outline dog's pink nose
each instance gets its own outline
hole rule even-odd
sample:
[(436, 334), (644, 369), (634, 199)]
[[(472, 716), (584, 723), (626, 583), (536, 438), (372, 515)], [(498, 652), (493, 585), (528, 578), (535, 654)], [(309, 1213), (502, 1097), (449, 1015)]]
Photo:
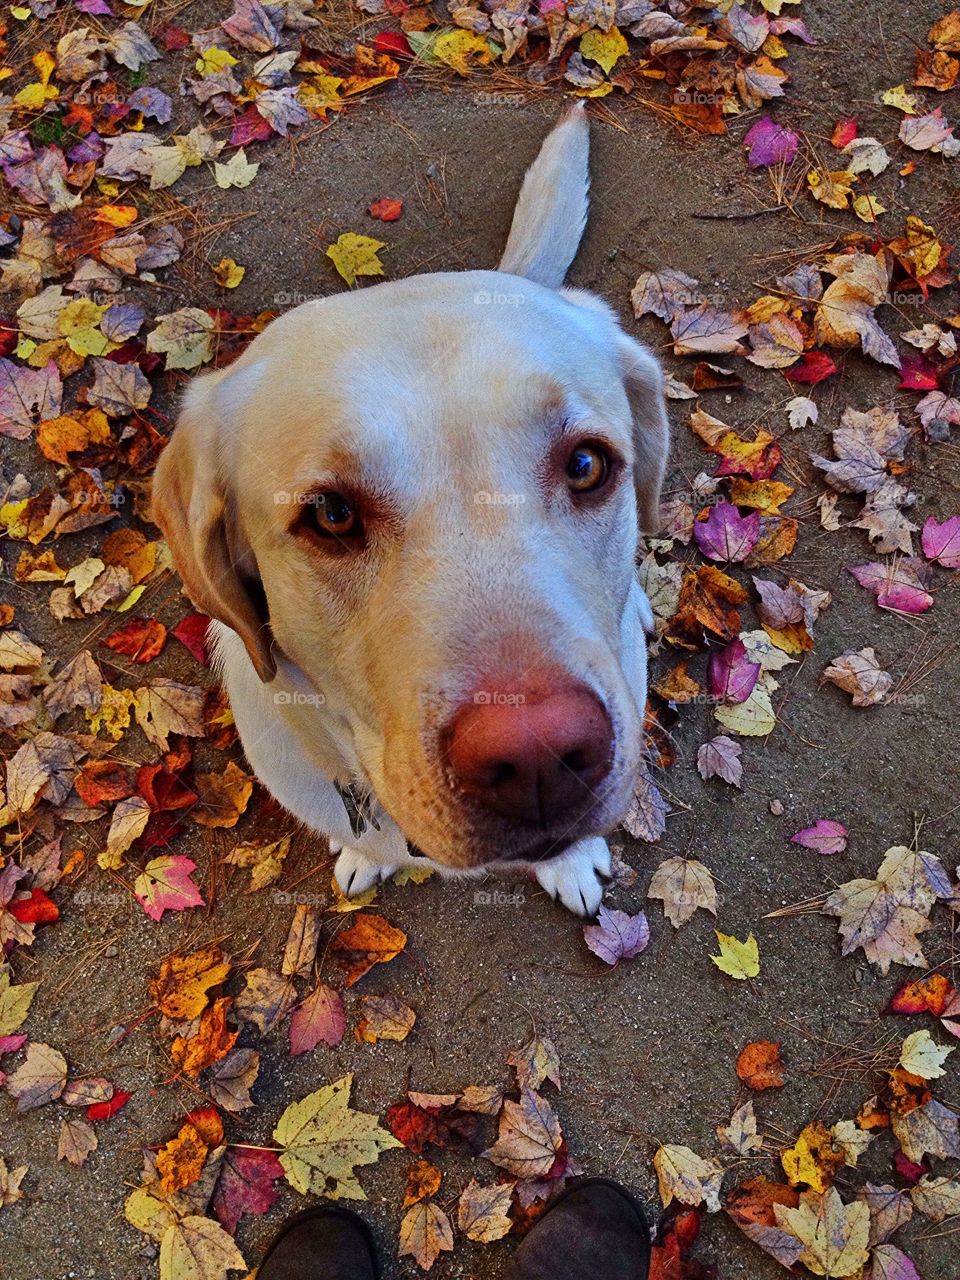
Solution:
[(582, 685), (564, 684), (559, 687), (517, 688), (509, 692), (480, 693), (456, 712), (445, 734), (446, 758), (456, 786), (491, 811), (507, 817), (544, 824), (579, 806), (585, 807), (611, 767), (614, 752), (613, 729), (608, 713), (594, 694)]

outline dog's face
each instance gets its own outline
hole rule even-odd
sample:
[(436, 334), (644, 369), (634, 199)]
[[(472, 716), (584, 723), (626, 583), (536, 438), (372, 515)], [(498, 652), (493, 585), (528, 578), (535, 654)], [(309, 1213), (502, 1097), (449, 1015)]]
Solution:
[(649, 355), (622, 333), (604, 304), (493, 272), (423, 276), (301, 306), (271, 325), (232, 368), (197, 380), (155, 479), (155, 510), (194, 602), (238, 632), (262, 678), (271, 678), (277, 649), (324, 695), (323, 713), (406, 837), (439, 862), (465, 868), (498, 858), (528, 860), (559, 853), (575, 839), (612, 828), (628, 806), (640, 760), (646, 679), (633, 580), (639, 520), (654, 521), (667, 446), (659, 373)]

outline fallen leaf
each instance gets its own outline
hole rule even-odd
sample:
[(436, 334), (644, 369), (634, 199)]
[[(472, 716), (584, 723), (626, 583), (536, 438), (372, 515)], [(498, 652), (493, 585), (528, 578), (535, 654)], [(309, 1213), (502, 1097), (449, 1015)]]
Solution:
[(892, 676), (882, 669), (872, 646), (856, 651), (848, 651), (831, 660), (822, 677), (851, 695), (854, 706), (872, 706), (884, 701), (894, 685)]
[(847, 829), (842, 823), (827, 819), (818, 819), (814, 824), (795, 833), (791, 838), (791, 842), (824, 855), (832, 855), (842, 853), (847, 847)]
[(697, 757), (697, 766), (702, 779), (707, 780), (713, 777), (720, 777), (726, 782), (739, 787), (743, 777), (742, 750), (739, 744), (725, 735), (717, 735), (699, 747)]
[(831, 1187), (823, 1194), (810, 1190), (802, 1194), (797, 1208), (779, 1204), (773, 1205), (777, 1224), (805, 1245), (799, 1260), (816, 1275), (840, 1278), (857, 1275), (867, 1260), (870, 1217), (868, 1206), (860, 1200), (845, 1206), (835, 1188)]
[(154, 920), (160, 920), (165, 910), (178, 911), (205, 904), (201, 894), (191, 877), (197, 865), (184, 855), (164, 855), (148, 862), (134, 882), (134, 893), (147, 915)]
[(64, 1117), (61, 1122), (58, 1144), (57, 1159), (66, 1161), (78, 1169), (83, 1165), (88, 1155), (97, 1149), (98, 1140), (92, 1127), (84, 1120)]
[(389, 924), (381, 915), (361, 913), (356, 916), (351, 927), (337, 934), (333, 940), (330, 950), (348, 970), (346, 985), (351, 987), (375, 965), (389, 962), (398, 956), (404, 949), (407, 939), (406, 934)]
[(352, 233), (343, 233), (338, 237), (337, 241), (327, 248), (326, 253), (333, 263), (339, 275), (352, 287), (356, 282), (357, 276), (380, 276), (384, 274), (383, 265), (378, 255), (380, 250), (387, 247), (385, 243), (369, 237)]
[(614, 966), (624, 959), (632, 959), (644, 951), (649, 941), (649, 927), (643, 911), (633, 915), (601, 905), (597, 917), (597, 924), (583, 926), (583, 934), (588, 948), (608, 965)]
[(226, 1148), (211, 1202), (211, 1211), (227, 1232), (234, 1234), (243, 1215), (263, 1215), (271, 1209), (278, 1199), (279, 1191), (273, 1184), (285, 1175), (276, 1153), (260, 1148), (231, 1145)]
[(561, 1085), (559, 1056), (553, 1041), (546, 1037), (535, 1036), (521, 1048), (507, 1055), (506, 1064), (515, 1068), (518, 1086), (522, 1089), (538, 1090), (545, 1081), (550, 1081), (560, 1091)]
[(481, 1243), (489, 1243), (502, 1238), (509, 1233), (513, 1225), (509, 1215), (512, 1202), (512, 1187), (511, 1183), (495, 1184), (485, 1187), (479, 1185), (475, 1180), (471, 1180), (460, 1196), (458, 1204), (458, 1226), (468, 1239)]
[(520, 1178), (542, 1178), (548, 1174), (561, 1147), (562, 1137), (559, 1123), (549, 1103), (532, 1089), (523, 1088), (518, 1102), (505, 1100), (499, 1119), (498, 1135), (495, 1143), (481, 1154), (484, 1158)]
[(739, 980), (748, 979), (758, 976), (760, 969), (758, 945), (751, 932), (745, 942), (741, 942), (732, 935), (727, 935), (715, 930), (720, 948), (720, 955), (710, 957), (714, 964), (725, 974)]
[(911, 1074), (927, 1080), (939, 1078), (945, 1074), (944, 1064), (947, 1058), (955, 1049), (951, 1046), (941, 1048), (933, 1040), (928, 1030), (920, 1030), (906, 1037), (902, 1046), (900, 1058), (900, 1065)]
[(6, 1083), (7, 1092), (17, 1101), (17, 1112), (21, 1113), (36, 1108), (60, 1097), (67, 1082), (67, 1062), (59, 1051), (48, 1044), (32, 1041), (27, 1045), (25, 1060), (9, 1078)]
[(745, 1156), (756, 1153), (762, 1149), (763, 1140), (759, 1133), (752, 1098), (734, 1111), (728, 1126), (718, 1126), (717, 1131), (718, 1137), (738, 1154)]
[(383, 1152), (403, 1145), (380, 1125), (376, 1116), (352, 1109), (349, 1104), (353, 1076), (347, 1075), (291, 1104), (284, 1111), (273, 1133), (274, 1140), (283, 1148), (278, 1157), (290, 1185), (303, 1194), (322, 1194), (330, 1199), (365, 1199), (364, 1193), (356, 1176), (356, 1167), (375, 1163)]
[(760, 1091), (773, 1087), (782, 1087), (785, 1082), (784, 1068), (780, 1056), (780, 1046), (778, 1042), (756, 1041), (745, 1046), (738, 1058), (736, 1068), (738, 1077), (752, 1089)]
[(430, 1271), (442, 1251), (453, 1251), (453, 1234), (449, 1219), (440, 1207), (431, 1201), (420, 1201), (408, 1209), (401, 1222), (399, 1244), (399, 1256), (412, 1256), (422, 1270)]
[(188, 1215), (168, 1227), (160, 1243), (159, 1263), (161, 1280), (225, 1280), (229, 1271), (243, 1271), (247, 1269), (243, 1257), (232, 1238), (216, 1221), (196, 1215)]
[(657, 1174), (660, 1195), (665, 1208), (675, 1199), (689, 1205), (705, 1204), (708, 1212), (713, 1213), (720, 1210), (719, 1191), (723, 1173), (722, 1167), (714, 1161), (700, 1157), (687, 1146), (668, 1144), (659, 1147), (653, 1158), (654, 1167)]
[(661, 899), (664, 904), (664, 913), (674, 927), (678, 928), (692, 918), (697, 909), (703, 909), (715, 915), (717, 910), (717, 894), (712, 874), (704, 864), (696, 860), (673, 857), (662, 862), (654, 873), (647, 897)]
[(371, 1044), (381, 1040), (400, 1041), (405, 1040), (413, 1028), (416, 1018), (415, 1011), (394, 996), (372, 996), (364, 995), (360, 1000), (361, 1019), (356, 1028), (357, 1039)]

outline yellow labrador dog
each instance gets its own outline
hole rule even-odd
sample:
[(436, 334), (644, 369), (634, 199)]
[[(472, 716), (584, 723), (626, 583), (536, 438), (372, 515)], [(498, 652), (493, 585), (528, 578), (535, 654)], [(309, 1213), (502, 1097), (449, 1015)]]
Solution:
[(649, 604), (634, 576), (639, 527), (655, 529), (669, 437), (660, 370), (648, 351), (621, 331), (612, 309), (586, 292), (561, 288), (585, 226), (588, 195), (588, 123), (578, 106), (553, 130), (525, 178), (500, 270), (429, 274), (306, 303), (273, 322), (231, 367), (195, 379), (155, 475), (153, 508), (194, 604), (212, 616), (217, 657), (249, 764), (282, 806), (331, 843), (340, 888), (356, 895), (403, 865), (431, 863), (446, 874), (528, 869), (548, 892), (578, 914), (595, 914), (611, 860), (604, 836), (625, 816), (641, 762)]

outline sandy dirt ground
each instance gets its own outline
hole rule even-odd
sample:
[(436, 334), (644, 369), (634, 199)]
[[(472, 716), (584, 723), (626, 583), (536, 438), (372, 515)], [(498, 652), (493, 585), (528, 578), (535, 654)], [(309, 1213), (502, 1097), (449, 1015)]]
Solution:
[[(699, 779), (695, 750), (713, 731), (709, 707), (688, 708), (672, 728), (678, 762), (658, 779), (672, 811), (658, 845), (614, 837), (637, 882), (611, 895), (617, 908), (641, 909), (653, 868), (672, 854), (700, 858), (714, 871), (720, 892), (719, 927), (739, 937), (755, 932), (764, 964), (758, 981), (732, 984), (709, 961), (715, 921), (703, 911), (676, 933), (648, 901), (653, 942), (641, 958), (610, 971), (585, 950), (580, 925), (529, 882), (501, 886), (516, 897), (509, 906), (478, 902), (474, 884), (383, 888), (377, 908), (409, 935), (408, 954), (365, 979), (360, 991), (396, 993), (418, 1011), (416, 1030), (403, 1044), (361, 1045), (349, 1031), (341, 1046), (291, 1059), (280, 1031), (265, 1042), (256, 1107), (236, 1124), (245, 1141), (264, 1143), (288, 1102), (351, 1070), (356, 1105), (380, 1113), (408, 1087), (437, 1092), (507, 1080), (506, 1055), (536, 1033), (551, 1036), (560, 1053), (564, 1089), (553, 1098), (571, 1149), (587, 1172), (612, 1174), (657, 1204), (651, 1156), (661, 1141), (717, 1153), (716, 1128), (745, 1096), (733, 1066), (747, 1041), (780, 1040), (790, 1081), (755, 1101), (771, 1154), (811, 1120), (851, 1117), (876, 1086), (870, 1070), (912, 1026), (880, 1017), (902, 970), (883, 978), (857, 954), (841, 960), (835, 921), (814, 912), (770, 920), (769, 911), (819, 896), (841, 880), (872, 874), (888, 846), (911, 842), (922, 820), (923, 846), (956, 864), (957, 594), (942, 591), (932, 612), (913, 620), (880, 611), (843, 567), (872, 557), (863, 532), (818, 529), (810, 451), (821, 451), (843, 408), (897, 400), (906, 415), (917, 397), (895, 391), (895, 375), (855, 353), (839, 375), (815, 390), (820, 423), (785, 439), (785, 470), (804, 484), (793, 503), (802, 532), (788, 572), (835, 597), (818, 625), (816, 650), (787, 672), (773, 735), (746, 743), (743, 791)], [(267, 964), (281, 951), (290, 913), (269, 892), (245, 897), (240, 877), (210, 870), (239, 838), (274, 836), (292, 828), (247, 816), (236, 830), (180, 837), (215, 889), (215, 910), (147, 920), (134, 901), (61, 892), (62, 918), (18, 965), (18, 977), (44, 983), (30, 1020), (31, 1037), (58, 1044), (76, 1069), (108, 1076), (134, 1095), (80, 1173), (56, 1161), (58, 1115), (43, 1107), (19, 1119), (0, 1101), (6, 1162), (32, 1165), (28, 1196), (0, 1220), (4, 1277), (15, 1280), (103, 1277), (137, 1280), (155, 1275), (155, 1250), (123, 1220), (123, 1196), (138, 1179), (142, 1146), (164, 1142), (197, 1095), (169, 1080), (169, 1062), (149, 1023), (111, 1045), (148, 1005), (147, 982), (165, 953), (220, 937), (234, 954), (253, 946)], [(398, 85), (354, 109), (302, 144), (261, 148), (259, 181), (247, 192), (216, 192), (189, 173), (176, 194), (195, 210), (207, 259), (231, 254), (248, 268), (230, 304), (240, 312), (282, 307), (338, 289), (323, 249), (342, 229), (370, 230), (366, 204), (385, 194), (406, 201), (401, 221), (377, 228), (389, 277), (496, 264), (522, 174), (562, 104), (558, 95), (485, 97), (473, 83)], [(643, 267), (683, 269), (731, 305), (752, 300), (774, 273), (855, 226), (803, 195), (776, 213), (768, 175), (746, 172), (737, 124), (725, 138), (691, 137), (649, 111), (612, 100), (593, 125), (593, 199), (590, 226), (570, 280), (610, 301), (633, 332), (663, 351), (664, 326), (632, 319), (628, 292)], [(804, 14), (819, 43), (791, 56), (792, 87), (776, 113), (825, 153), (836, 118), (856, 114), (864, 132), (891, 139), (897, 119), (875, 103), (878, 91), (911, 75), (914, 45), (942, 10), (937, 3), (851, 5), (807, 0)], [(898, 681), (928, 661), (908, 700), (865, 713), (820, 679), (829, 656), (871, 644)], [(780, 434), (794, 387), (739, 360), (743, 389), (708, 393), (703, 406), (742, 429), (761, 423)], [(890, 182), (891, 222), (912, 211), (947, 234), (957, 223), (957, 170), (927, 157), (909, 184)], [(782, 1272), (721, 1214), (709, 1219), (697, 1254), (726, 1280), (772, 1280)], [(956, 446), (914, 442), (910, 480), (923, 518), (956, 512), (960, 477)], [(363, 1173), (371, 1217), (386, 1243), (388, 1278), (418, 1275), (412, 1260), (393, 1261), (406, 1159), (399, 1151)], [(954, 1280), (957, 1240), (917, 1217), (899, 1239), (925, 1280)], [(31, 636), (53, 653), (78, 648), (92, 624), (52, 622), (42, 592), (27, 586), (11, 593)], [(297, 832), (283, 882), (328, 903), (330, 860), (322, 841)], [(513, 1245), (474, 1246), (463, 1240), (432, 1271), (437, 1277), (498, 1277)], [(683, 490), (708, 459), (686, 424), (690, 405), (671, 405), (675, 436), (667, 490)], [(790, 845), (792, 832), (825, 815), (846, 822), (851, 832), (848, 852), (832, 861)], [(237, 1238), (251, 1266), (283, 1214), (301, 1201), (288, 1189), (266, 1218), (244, 1218)], [(170, 272), (171, 305), (217, 305), (221, 293), (183, 268)], [(840, 1184), (890, 1180), (890, 1148), (878, 1144)], [(172, 644), (154, 668), (189, 682), (213, 680)], [(924, 942), (931, 967), (957, 959), (945, 915)], [(444, 1153), (444, 1204), (471, 1176), (471, 1161)], [(168, 624), (188, 609), (171, 579), (152, 604)], [(930, 317), (908, 305), (885, 326), (894, 332)], [(960, 1103), (955, 1070), (939, 1092), (947, 1105)], [(940, 313), (960, 310), (955, 287), (937, 296)], [(687, 364), (664, 352), (668, 369), (682, 377)], [(8, 588), (15, 548), (3, 548)]]

